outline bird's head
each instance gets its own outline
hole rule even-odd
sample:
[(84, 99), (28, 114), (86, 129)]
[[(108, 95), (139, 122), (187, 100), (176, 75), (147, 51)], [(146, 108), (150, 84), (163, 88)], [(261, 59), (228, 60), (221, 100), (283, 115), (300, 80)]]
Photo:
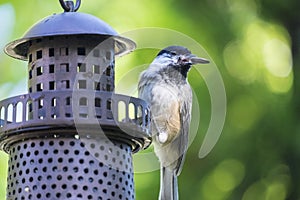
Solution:
[(203, 58), (198, 57), (195, 55), (191, 53), (191, 51), (184, 47), (180, 46), (170, 46), (160, 51), (152, 63), (152, 67), (156, 68), (156, 70), (166, 70), (171, 69), (169, 70), (175, 69), (181, 73), (184, 77), (186, 77), (188, 72), (192, 65), (199, 64), (204, 64), (209, 63), (209, 60), (207, 60)]

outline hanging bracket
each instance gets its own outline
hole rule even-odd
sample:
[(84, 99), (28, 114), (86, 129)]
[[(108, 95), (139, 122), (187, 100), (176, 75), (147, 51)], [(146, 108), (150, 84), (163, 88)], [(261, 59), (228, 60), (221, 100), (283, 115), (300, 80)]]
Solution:
[(60, 3), (65, 12), (75, 12), (79, 9), (81, 2), (81, 0), (76, 0), (76, 4), (74, 6), (74, 2), (69, 0), (65, 1), (63, 0), (59, 0)]

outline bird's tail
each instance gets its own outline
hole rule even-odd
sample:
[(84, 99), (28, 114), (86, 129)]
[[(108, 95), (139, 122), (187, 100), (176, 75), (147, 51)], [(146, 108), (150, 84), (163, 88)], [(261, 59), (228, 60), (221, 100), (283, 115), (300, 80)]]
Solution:
[(169, 169), (165, 167), (161, 167), (161, 172), (160, 189), (159, 200), (178, 200), (178, 192), (177, 177), (175, 174), (174, 170)]

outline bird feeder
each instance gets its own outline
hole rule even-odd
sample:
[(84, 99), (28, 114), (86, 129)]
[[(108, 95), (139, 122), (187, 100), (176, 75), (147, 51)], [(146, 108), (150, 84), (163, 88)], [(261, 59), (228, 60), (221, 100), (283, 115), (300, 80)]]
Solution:
[(147, 103), (140, 99), (114, 93), (115, 83), (115, 56), (124, 55), (134, 50), (136, 44), (129, 39), (120, 36), (107, 24), (101, 20), (88, 14), (76, 12), (80, 5), (80, 1), (73, 2), (59, 0), (65, 12), (58, 14), (54, 14), (38, 22), (20, 39), (9, 43), (5, 48), (5, 52), (11, 57), (28, 61), (28, 94), (20, 95), (0, 101), (0, 149), (9, 154), (7, 190), (7, 200), (48, 199), (135, 199), (133, 175), (132, 154), (149, 146), (151, 142), (149, 130), (150, 126), (149, 109)]

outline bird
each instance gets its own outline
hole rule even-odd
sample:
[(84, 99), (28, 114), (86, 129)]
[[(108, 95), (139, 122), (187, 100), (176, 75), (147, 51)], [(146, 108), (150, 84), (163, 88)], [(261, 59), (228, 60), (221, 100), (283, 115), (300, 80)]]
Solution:
[(209, 60), (198, 57), (185, 47), (181, 46), (168, 46), (160, 51), (146, 70), (140, 73), (138, 85), (138, 96), (150, 105), (151, 119), (151, 129), (154, 151), (160, 163), (160, 185), (159, 200), (178, 200), (179, 197), (178, 192), (177, 178), (180, 174), (182, 169), (188, 144), (188, 136), (191, 119), (192, 101), (192, 89), (187, 79), (188, 73), (192, 66), (196, 64), (204, 64), (209, 63)]

